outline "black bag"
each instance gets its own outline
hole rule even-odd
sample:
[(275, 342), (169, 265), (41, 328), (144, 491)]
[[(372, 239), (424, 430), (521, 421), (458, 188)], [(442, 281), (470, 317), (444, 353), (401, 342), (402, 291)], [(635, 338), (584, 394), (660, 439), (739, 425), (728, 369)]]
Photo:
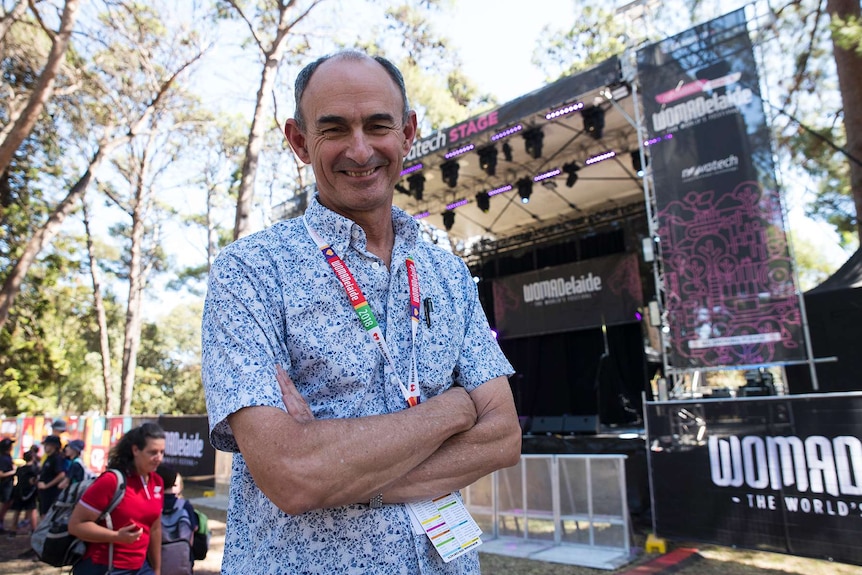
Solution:
[[(72, 484), (63, 490), (44, 517), (40, 521), (36, 529), (31, 536), (31, 546), (42, 562), (58, 567), (73, 565), (80, 560), (86, 550), (86, 543), (68, 533), (68, 524), (72, 511), (79, 500), (95, 479), (88, 479), (81, 482)], [(117, 488), (107, 508), (99, 516), (97, 521), (102, 521), (115, 509), (124, 496), (126, 485), (123, 473), (113, 468), (105, 472), (114, 472), (118, 481)]]

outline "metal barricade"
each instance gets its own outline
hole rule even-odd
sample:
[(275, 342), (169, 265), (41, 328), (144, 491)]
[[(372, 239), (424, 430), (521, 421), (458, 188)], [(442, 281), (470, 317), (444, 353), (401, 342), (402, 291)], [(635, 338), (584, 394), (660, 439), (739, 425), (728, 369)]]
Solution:
[(615, 570), (629, 561), (631, 553), (629, 516), (626, 496), (625, 455), (556, 454), (552, 455), (522, 455), (519, 464), (484, 477), (463, 490), (464, 502), (482, 530), (485, 543), (480, 551)]

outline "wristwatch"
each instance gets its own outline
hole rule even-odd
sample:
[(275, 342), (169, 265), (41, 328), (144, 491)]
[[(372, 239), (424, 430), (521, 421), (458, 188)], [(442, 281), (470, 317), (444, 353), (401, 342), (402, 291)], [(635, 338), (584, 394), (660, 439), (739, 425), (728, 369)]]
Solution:
[(383, 493), (378, 493), (371, 498), (369, 503), (369, 507), (373, 509), (376, 508), (381, 508), (383, 505)]

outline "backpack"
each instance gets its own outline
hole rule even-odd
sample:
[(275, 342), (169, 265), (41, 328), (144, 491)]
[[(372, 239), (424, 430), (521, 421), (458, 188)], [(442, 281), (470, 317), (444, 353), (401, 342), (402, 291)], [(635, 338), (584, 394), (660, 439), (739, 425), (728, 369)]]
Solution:
[(202, 560), (206, 558), (207, 552), (210, 544), (211, 532), (208, 527), (208, 517), (202, 512), (195, 508), (194, 511), (197, 517), (199, 526), (198, 531), (194, 532), (193, 541), (193, 551), (195, 560)]
[(172, 509), (163, 510), (161, 520), (162, 525), (161, 570), (161, 575), (192, 575), (192, 536), (193, 530), (191, 520), (188, 513), (184, 507), (184, 499), (177, 498)]
[[(86, 480), (72, 484), (62, 491), (45, 516), (40, 520), (36, 529), (31, 536), (31, 546), (41, 561), (53, 566), (60, 567), (75, 564), (86, 552), (86, 543), (68, 533), (68, 521), (76, 504), (95, 479)], [(125, 493), (126, 486), (124, 474), (116, 469), (110, 469), (104, 473), (112, 472), (116, 475), (118, 482), (116, 490), (107, 507), (98, 517), (97, 522), (107, 518), (108, 527), (111, 528), (109, 515), (119, 504)]]

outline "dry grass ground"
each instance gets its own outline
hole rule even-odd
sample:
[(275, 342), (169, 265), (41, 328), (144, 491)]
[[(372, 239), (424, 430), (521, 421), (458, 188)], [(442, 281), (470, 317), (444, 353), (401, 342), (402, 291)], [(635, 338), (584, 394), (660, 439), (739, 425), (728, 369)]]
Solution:
[[(698, 556), (673, 572), (679, 575), (862, 575), (862, 567), (793, 556), (708, 545), (674, 542), (671, 547), (690, 547), (698, 550)], [(646, 563), (655, 556), (639, 554), (632, 563), (612, 572), (576, 566), (542, 562), (480, 553), (483, 575), (610, 575), (624, 573), (639, 564)], [(26, 536), (9, 539), (4, 535), (0, 537), (0, 575), (56, 575), (67, 571), (33, 561), (32, 556), (20, 556), (29, 549), (29, 540)], [(223, 511), (205, 509), (210, 518), (210, 524), (213, 534), (210, 551), (206, 560), (195, 562), (195, 575), (217, 575), (220, 571), (225, 528)], [(643, 545), (642, 536), (635, 539), (635, 545)]]

